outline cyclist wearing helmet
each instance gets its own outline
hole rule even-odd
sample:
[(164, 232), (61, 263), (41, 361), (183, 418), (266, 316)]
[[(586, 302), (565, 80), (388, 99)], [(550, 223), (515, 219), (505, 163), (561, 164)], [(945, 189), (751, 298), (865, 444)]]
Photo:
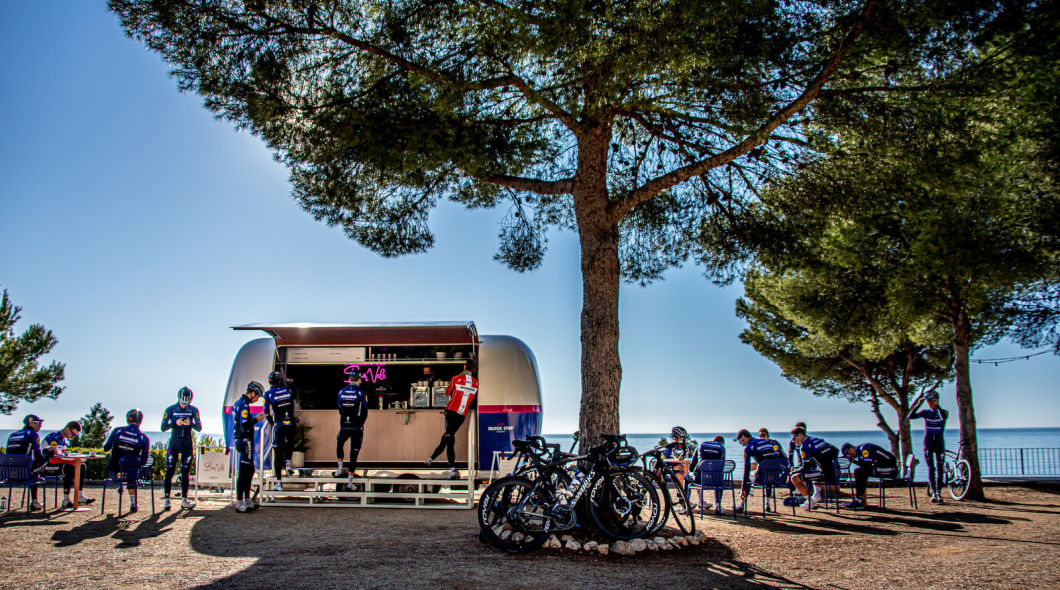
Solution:
[[(117, 479), (120, 471), (120, 459), (126, 456), (135, 456), (139, 457), (141, 465), (146, 462), (151, 442), (148, 437), (141, 432), (139, 427), (143, 419), (143, 413), (138, 409), (133, 409), (126, 413), (127, 425), (113, 430), (103, 446), (104, 451), (111, 451), (107, 466), (112, 479)], [(135, 481), (129, 484), (128, 491), (130, 499), (130, 513), (137, 512), (137, 502)]]
[(948, 411), (939, 407), (939, 395), (937, 391), (932, 391), (926, 397), (928, 408), (917, 411), (919, 403), (912, 409), (909, 419), (923, 418), (925, 420), (924, 455), (928, 470), (928, 477), (932, 503), (942, 503), (941, 491), (943, 486), (945, 450), (944, 433), (946, 422), (948, 418)]
[(463, 423), (467, 413), (473, 405), (479, 386), (476, 376), (477, 370), (477, 362), (473, 359), (465, 363), (463, 372), (452, 379), (447, 388), (445, 394), (450, 400), (446, 407), (444, 420), (445, 429), (440, 441), (432, 454), (425, 462), (428, 466), (445, 450), (449, 468), (448, 479), (456, 479), (458, 475), (455, 462), (455, 435)]
[(295, 432), (294, 419), (294, 400), (292, 392), (286, 386), (286, 381), (280, 371), (275, 371), (270, 375), (269, 382), (272, 387), (264, 394), (264, 404), (266, 416), (272, 428), (273, 466), (276, 480), (272, 489), (278, 491), (282, 490), (282, 476), (285, 469), (290, 469), (290, 460), (293, 450)]
[(690, 442), (687, 430), (681, 426), (674, 426), (671, 431), (672, 442), (667, 444), (664, 451), (664, 456), (669, 459), (681, 460), (691, 458), (694, 451)]
[(181, 506), (186, 509), (194, 508), (195, 503), (188, 499), (189, 475), (194, 455), (192, 429), (201, 433), (202, 427), (198, 409), (190, 404), (194, 394), (190, 388), (182, 387), (178, 392), (178, 402), (164, 410), (161, 426), (161, 432), (172, 430), (166, 456), (166, 465), (164, 483), (164, 498), (163, 511), (169, 510), (172, 478), (178, 464), (180, 465), (180, 478), (182, 499)]
[(857, 446), (845, 442), (841, 447), (841, 455), (849, 457), (854, 467), (855, 495), (851, 502), (844, 504), (848, 508), (861, 511), (865, 506), (865, 495), (868, 477), (893, 476), (897, 474), (897, 459), (891, 452), (871, 443), (865, 443)]
[[(57, 455), (61, 455), (71, 439), (80, 435), (81, 429), (80, 423), (76, 421), (71, 421), (61, 430), (52, 433), (45, 437), (43, 455), (48, 459)], [(73, 503), (69, 496), (72, 488), (76, 470), (74, 465), (67, 463), (55, 464), (48, 462), (42, 470), (41, 474), (54, 477), (63, 476), (64, 497), (63, 509), (73, 508)], [(83, 490), (87, 469), (82, 468), (80, 471), (78, 489)], [(77, 501), (81, 504), (87, 504), (94, 502), (94, 498), (87, 498), (82, 492)]]
[(245, 513), (256, 508), (251, 497), (250, 489), (255, 469), (253, 448), (255, 424), (264, 419), (264, 415), (253, 415), (251, 406), (256, 403), (262, 398), (264, 390), (261, 384), (255, 381), (250, 381), (247, 386), (245, 393), (233, 404), (233, 433), (238, 463), (238, 469), (236, 485), (236, 512)]
[[(23, 421), (24, 425), (23, 429), (16, 431), (10, 435), (7, 441), (6, 454), (30, 455), (33, 459), (33, 473), (38, 474), (48, 462), (41, 452), (39, 432), (43, 422), (39, 416), (31, 414), (25, 417)], [(43, 506), (37, 501), (38, 488), (34, 485), (30, 487), (31, 501), (29, 511), (42, 510)]]
[(340, 420), (336, 451), (337, 463), (337, 469), (333, 476), (340, 477), (343, 471), (344, 447), (347, 439), (350, 443), (350, 465), (347, 484), (352, 488), (359, 454), (363, 440), (363, 427), (367, 417), (367, 397), (360, 387), (362, 379), (359, 371), (355, 367), (349, 374), (349, 382), (337, 393), (337, 406), (339, 410)]
[[(744, 446), (744, 466), (741, 493), (741, 500), (736, 509), (737, 513), (743, 511), (750, 488), (752, 465), (752, 459), (756, 464), (768, 459), (786, 459), (785, 455), (779, 444), (774, 441), (760, 438), (753, 438), (750, 432), (746, 429), (741, 429), (734, 440)], [(755, 481), (759, 481), (759, 475), (755, 472)]]

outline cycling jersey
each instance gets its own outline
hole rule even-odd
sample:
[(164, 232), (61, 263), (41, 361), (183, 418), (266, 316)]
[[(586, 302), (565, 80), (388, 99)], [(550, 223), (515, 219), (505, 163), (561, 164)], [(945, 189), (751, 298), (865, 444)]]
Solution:
[(287, 387), (274, 387), (265, 392), (264, 397), (265, 411), (270, 422), (284, 425), (288, 425), (292, 424), (294, 413), (294, 401), (292, 393)]
[(833, 459), (838, 456), (838, 449), (834, 446), (820, 438), (812, 437), (805, 437), (799, 447), (800, 458), (804, 460), (811, 458), (818, 459), (825, 458), (829, 460)]
[(8, 439), (6, 449), (6, 454), (31, 455), (35, 464), (44, 460), (41, 450), (39, 433), (28, 426), (11, 434)]
[(948, 411), (940, 407), (933, 410), (929, 408), (922, 409), (910, 416), (910, 419), (924, 418), (925, 422), (924, 450), (944, 451), (945, 447), (944, 438), (944, 433), (946, 422), (948, 418)]
[(691, 458), (694, 451), (690, 443), (686, 441), (682, 442), (672, 442), (666, 445), (663, 451), (664, 456), (669, 459), (680, 460)]
[(760, 463), (765, 460), (770, 459), (786, 459), (785, 455), (779, 444), (775, 441), (758, 438), (752, 438), (744, 448), (744, 472), (743, 479), (745, 483), (749, 481), (751, 473), (750, 465), (753, 458), (756, 463)]
[(236, 439), (253, 440), (256, 420), (252, 412), (251, 403), (248, 397), (244, 393), (233, 405), (233, 434)]
[(479, 386), (478, 380), (467, 371), (453, 378), (447, 388), (445, 394), (451, 398), (445, 409), (456, 412), (465, 417), (477, 393)]
[(367, 416), (367, 397), (357, 384), (348, 384), (339, 391), (337, 397), (337, 404), (340, 416), (340, 429), (362, 429)]
[(142, 464), (147, 458), (151, 442), (148, 437), (142, 433), (136, 424), (131, 424), (114, 429), (104, 444), (103, 449), (112, 453), (108, 462), (108, 469), (112, 472), (120, 472), (120, 458), (127, 456), (139, 456)]
[[(164, 432), (172, 430), (170, 444), (183, 443), (190, 447), (192, 440), (192, 430), (201, 432), (202, 428), (199, 411), (195, 406), (189, 405), (182, 407), (177, 403), (169, 407), (164, 411), (160, 430)], [(187, 419), (191, 422), (187, 425), (177, 424), (183, 419)]]
[(892, 453), (873, 443), (864, 443), (856, 447), (856, 455), (852, 462), (859, 466), (866, 467), (895, 467), (897, 464), (897, 459)]
[(44, 446), (42, 450), (42, 454), (45, 458), (49, 459), (57, 454), (61, 454), (63, 450), (68, 444), (68, 440), (61, 430), (47, 435), (44, 440)]
[(725, 448), (723, 444), (712, 440), (708, 440), (700, 444), (693, 455), (690, 465), (690, 471), (694, 471), (702, 460), (724, 460), (726, 452)]

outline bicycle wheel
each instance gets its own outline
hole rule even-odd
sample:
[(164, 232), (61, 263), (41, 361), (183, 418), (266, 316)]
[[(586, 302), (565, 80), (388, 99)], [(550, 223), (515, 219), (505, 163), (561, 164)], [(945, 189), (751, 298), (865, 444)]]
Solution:
[(650, 524), (648, 532), (646, 536), (653, 536), (664, 526), (671, 508), (671, 501), (666, 486), (665, 482), (661, 481), (652, 471), (644, 472), (654, 487), (657, 494), (663, 500), (663, 504), (660, 510), (659, 516)]
[(953, 472), (953, 477), (948, 480), (948, 487), (951, 497), (955, 500), (962, 500), (967, 493), (969, 487), (971, 474), (970, 463), (966, 460), (962, 459), (954, 463)]
[(546, 503), (539, 501), (539, 495), (534, 488), (534, 483), (524, 478), (511, 476), (496, 480), (481, 494), (477, 513), (482, 534), (497, 547), (512, 553), (523, 553), (540, 547), (547, 538), (552, 526), (552, 520), (546, 515), (547, 507)]
[(666, 495), (666, 502), (670, 515), (684, 534), (689, 535), (694, 534), (696, 530), (694, 518), (692, 514), (691, 505), (687, 495), (687, 488), (681, 485), (676, 473), (667, 466), (664, 472), (664, 476), (670, 479), (674, 485), (673, 491), (665, 484), (664, 491)]
[(588, 509), (594, 523), (602, 533), (615, 540), (630, 540), (643, 537), (649, 534), (650, 528), (660, 516), (660, 498), (650, 478), (639, 471), (630, 471), (614, 472), (606, 474), (595, 482), (589, 494)]

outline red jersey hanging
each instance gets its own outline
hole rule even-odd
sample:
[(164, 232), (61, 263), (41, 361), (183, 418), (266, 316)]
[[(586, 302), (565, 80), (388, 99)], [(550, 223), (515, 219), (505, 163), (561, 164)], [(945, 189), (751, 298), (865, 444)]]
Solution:
[(477, 379), (471, 375), (466, 373), (455, 376), (447, 388), (446, 395), (451, 398), (445, 409), (458, 413), (465, 417), (477, 393), (479, 385)]

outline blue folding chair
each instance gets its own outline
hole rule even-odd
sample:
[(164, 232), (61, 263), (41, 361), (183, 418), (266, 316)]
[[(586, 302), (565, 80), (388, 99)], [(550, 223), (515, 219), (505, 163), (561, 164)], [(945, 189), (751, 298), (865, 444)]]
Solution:
[(767, 511), (767, 502), (772, 498), (772, 509), (776, 513), (776, 503), (775, 490), (779, 488), (787, 489), (790, 473), (789, 465), (785, 459), (767, 459), (759, 463), (756, 481), (752, 481), (751, 488), (761, 488), (763, 492), (763, 516)]
[(105, 510), (106, 491), (108, 486), (117, 487), (118, 495), (118, 511), (117, 516), (121, 517), (121, 510), (122, 494), (125, 489), (131, 486), (136, 487), (139, 491), (146, 488), (150, 489), (152, 515), (155, 513), (153, 473), (154, 457), (149, 455), (142, 465), (139, 456), (123, 456), (119, 461), (120, 470), (116, 477), (111, 477), (104, 480), (101, 502), (101, 515)]
[[(28, 513), (32, 503), (26, 501), (27, 491), (33, 486), (45, 486), (48, 482), (38, 475), (33, 473), (33, 459), (32, 455), (10, 454), (0, 454), (0, 482), (7, 484), (9, 502), (6, 510), (10, 510), (13, 500), (13, 487), (22, 487), (22, 500), (20, 507), (25, 505)], [(46, 499), (46, 487), (44, 493)], [(42, 507), (46, 508), (43, 503)]]
[(906, 474), (904, 477), (900, 476), (898, 469), (877, 470), (875, 474), (869, 477), (878, 478), (879, 487), (878, 485), (879, 504), (881, 508), (885, 508), (886, 502), (886, 484), (907, 486), (910, 501), (910, 505), (914, 510), (918, 510), (918, 506), (915, 491), (914, 477), (917, 461), (913, 453), (906, 456)]
[(715, 490), (715, 498), (716, 508), (720, 509), (725, 490), (731, 490), (733, 498), (732, 513), (736, 519), (734, 482), (733, 477), (735, 462), (731, 460), (703, 460), (697, 466), (694, 472), (686, 477), (687, 491), (689, 495), (698, 489), (700, 517), (704, 516), (704, 490)]

